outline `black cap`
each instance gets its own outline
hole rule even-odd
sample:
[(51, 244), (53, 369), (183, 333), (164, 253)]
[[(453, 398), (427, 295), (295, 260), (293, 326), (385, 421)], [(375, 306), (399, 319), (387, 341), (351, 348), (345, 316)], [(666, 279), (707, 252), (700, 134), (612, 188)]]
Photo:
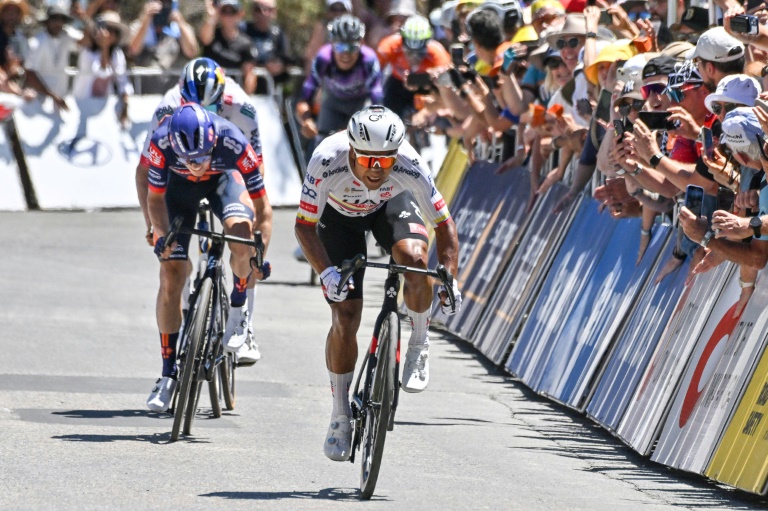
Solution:
[(671, 27), (673, 31), (678, 29), (681, 26), (685, 26), (696, 32), (703, 32), (707, 30), (709, 26), (709, 13), (707, 8), (701, 7), (688, 7), (683, 14), (680, 24)]
[(647, 62), (642, 71), (642, 79), (645, 79), (661, 75), (667, 76), (671, 74), (675, 71), (675, 65), (678, 61), (672, 57), (664, 55), (655, 57)]
[(55, 4), (48, 7), (46, 13), (44, 20), (47, 20), (53, 17), (57, 16), (65, 18), (68, 22), (69, 21), (73, 20), (68, 11), (61, 6)]

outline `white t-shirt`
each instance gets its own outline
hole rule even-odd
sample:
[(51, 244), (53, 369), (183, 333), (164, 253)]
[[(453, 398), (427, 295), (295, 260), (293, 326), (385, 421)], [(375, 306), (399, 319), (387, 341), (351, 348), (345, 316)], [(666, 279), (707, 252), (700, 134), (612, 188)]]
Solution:
[[(226, 77), (220, 111), (216, 114), (235, 124), (249, 141), (257, 155), (262, 155), (262, 145), (261, 145), (256, 107), (244, 90), (231, 78)], [(148, 167), (149, 149), (149, 144), (155, 131), (164, 117), (172, 114), (176, 107), (181, 106), (182, 100), (178, 83), (166, 93), (156, 109), (151, 121), (150, 127), (143, 148), (141, 160), (142, 165)]]
[(63, 30), (55, 39), (45, 30), (41, 30), (28, 40), (29, 52), (25, 65), (28, 69), (34, 70), (50, 90), (56, 95), (62, 97), (68, 92), (68, 77), (65, 71), (68, 66), (70, 53), (77, 51), (78, 47), (76, 40)]
[(119, 47), (112, 52), (110, 63), (105, 69), (101, 65), (101, 52), (85, 49), (80, 52), (78, 60), (78, 71), (73, 84), (73, 96), (77, 99), (83, 99), (95, 97), (108, 97), (113, 91), (113, 84), (117, 85), (118, 95), (124, 94), (133, 95), (133, 88), (127, 76), (127, 66), (124, 53)]
[(349, 154), (349, 141), (346, 131), (341, 131), (327, 138), (316, 148), (309, 163), (303, 186), (299, 209), (297, 215), (297, 222), (308, 225), (315, 225), (319, 220), (327, 204), (343, 215), (350, 217), (361, 217), (372, 213), (380, 208), (389, 200), (407, 189), (413, 194), (423, 215), (423, 220), (429, 220), (434, 227), (445, 222), (451, 218), (446, 203), (434, 185), (428, 168), (424, 165), (415, 149), (405, 140), (400, 147), (396, 162), (389, 176), (377, 190), (370, 190), (356, 178), (350, 169)]

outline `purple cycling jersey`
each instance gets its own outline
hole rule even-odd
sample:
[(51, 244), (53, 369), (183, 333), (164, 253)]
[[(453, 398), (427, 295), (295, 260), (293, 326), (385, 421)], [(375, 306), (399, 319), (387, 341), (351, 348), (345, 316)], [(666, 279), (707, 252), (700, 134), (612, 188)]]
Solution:
[(345, 71), (339, 70), (333, 58), (332, 44), (326, 44), (319, 51), (313, 62), (311, 74), (305, 80), (302, 92), (302, 99), (310, 103), (321, 86), (324, 92), (335, 98), (344, 100), (369, 98), (373, 104), (380, 104), (383, 99), (381, 71), (375, 51), (365, 45), (361, 47), (359, 57), (352, 69)]

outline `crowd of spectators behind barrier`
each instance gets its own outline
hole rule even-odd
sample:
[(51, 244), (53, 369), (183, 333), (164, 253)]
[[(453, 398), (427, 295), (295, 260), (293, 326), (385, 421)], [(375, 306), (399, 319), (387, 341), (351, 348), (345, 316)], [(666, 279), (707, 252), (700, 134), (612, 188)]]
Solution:
[[(529, 168), (532, 187), (528, 208), (555, 183), (569, 176), (569, 191), (554, 210), (565, 210), (591, 182), (600, 183), (591, 192), (616, 218), (642, 217), (638, 261), (642, 259), (656, 223), (665, 216), (680, 224), (674, 257), (658, 278), (663, 278), (690, 257), (692, 275), (729, 260), (741, 265), (742, 308), (751, 295), (758, 270), (768, 262), (768, 235), (763, 235), (757, 218), (768, 213), (768, 194), (759, 193), (766, 182), (768, 110), (759, 107), (768, 72), (768, 5), (760, 0), (715, 0), (723, 15), (719, 26), (711, 26), (707, 2), (676, 0), (676, 19), (668, 19), (669, 0), (533, 0), (450, 0), (428, 13), (418, 13), (415, 0), (326, 0), (324, 16), (316, 22), (303, 55), (292, 55), (285, 32), (276, 23), (276, 0), (205, 0), (202, 22), (190, 26), (175, 0), (148, 0), (136, 20), (121, 21), (119, 0), (54, 3), (36, 14), (24, 0), (0, 0), (0, 91), (31, 98), (50, 97), (58, 108), (68, 108), (63, 98), (70, 87), (64, 71), (74, 54), (79, 69), (71, 91), (76, 98), (118, 93), (126, 110), (132, 90), (125, 72), (131, 65), (173, 70), (198, 53), (216, 59), (224, 68), (242, 71), (244, 90), (253, 94), (260, 87), (251, 69), (262, 66), (279, 82), (286, 82), (291, 65), (304, 70), (306, 80), (294, 113), (305, 137), (315, 138), (346, 126), (345, 105), (380, 101), (401, 115), (415, 137), (429, 129), (461, 140), (472, 160), (488, 155), (482, 148), (501, 146), (499, 173), (524, 165)], [(701, 218), (680, 203), (689, 184), (704, 189)], [(757, 31), (749, 36), (731, 24), (735, 15), (757, 15)], [(646, 112), (670, 113), (661, 126), (651, 125)], [(708, 156), (702, 149), (703, 133), (711, 133), (715, 150)], [(735, 193), (734, 208), (717, 208), (729, 189)], [(175, 79), (159, 78), (150, 91), (163, 92)], [(556, 152), (555, 166), (545, 165)]]

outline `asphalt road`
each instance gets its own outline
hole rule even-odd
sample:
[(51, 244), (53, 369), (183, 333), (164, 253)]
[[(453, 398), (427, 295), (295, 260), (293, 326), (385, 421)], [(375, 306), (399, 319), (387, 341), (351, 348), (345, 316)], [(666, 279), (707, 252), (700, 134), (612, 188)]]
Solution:
[[(675, 473), (638, 456), (585, 418), (539, 398), (485, 363), (469, 345), (432, 333), (431, 387), (420, 395), (402, 394), (395, 430), (389, 434), (376, 496), (365, 504), (356, 497), (360, 466), (326, 460), (321, 449), (332, 405), (324, 359), (324, 340), (331, 318), (319, 288), (308, 286), (309, 268), (291, 259), (293, 210), (276, 211), (274, 241), (268, 258), (275, 268), (271, 281), (259, 286), (257, 323), (263, 359), (253, 368), (237, 370), (238, 394), (237, 410), (219, 419), (208, 419), (208, 401), (203, 397), (194, 436), (169, 445), (170, 416), (149, 413), (143, 404), (160, 370), (159, 343), (154, 317), (158, 265), (150, 249), (143, 244), (143, 222), (138, 212), (0, 214), (0, 240), (5, 248), (0, 280), (0, 509), (414, 509), (456, 510), (475, 509), (765, 509), (766, 503), (685, 474)], [(383, 275), (369, 270), (360, 348), (366, 344), (382, 295)]]

